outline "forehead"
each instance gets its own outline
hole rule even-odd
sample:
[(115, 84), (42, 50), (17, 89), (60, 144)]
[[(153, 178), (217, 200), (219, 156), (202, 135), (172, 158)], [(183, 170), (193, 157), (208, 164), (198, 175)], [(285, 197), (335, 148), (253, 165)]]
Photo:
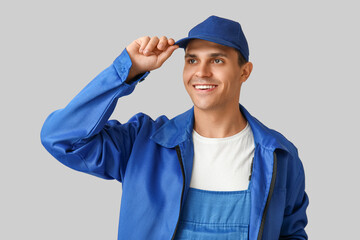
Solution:
[(226, 46), (212, 42), (200, 39), (192, 39), (188, 44), (185, 51), (187, 53), (193, 53), (197, 52), (198, 53), (202, 53), (202, 52), (206, 53), (210, 51), (212, 52), (214, 51), (218, 52), (222, 52), (231, 54), (232, 53), (236, 53), (236, 51), (234, 48)]

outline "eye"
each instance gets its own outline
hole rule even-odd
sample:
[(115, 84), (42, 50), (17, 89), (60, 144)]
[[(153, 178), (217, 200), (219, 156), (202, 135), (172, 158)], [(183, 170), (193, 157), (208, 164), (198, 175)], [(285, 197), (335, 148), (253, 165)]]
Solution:
[(189, 64), (193, 64), (196, 63), (196, 60), (194, 59), (190, 59), (187, 61)]
[(214, 63), (219, 64), (219, 63), (223, 63), (224, 61), (220, 59), (214, 59)]

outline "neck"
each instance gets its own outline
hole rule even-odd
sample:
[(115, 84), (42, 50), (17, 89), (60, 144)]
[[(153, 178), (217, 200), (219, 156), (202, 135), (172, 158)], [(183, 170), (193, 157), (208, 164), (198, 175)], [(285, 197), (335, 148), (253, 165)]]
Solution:
[(242, 130), (246, 127), (247, 122), (245, 118), (241, 113), (239, 107), (238, 103), (232, 106), (227, 108), (223, 108), (207, 110), (203, 110), (198, 108), (194, 105), (194, 130), (202, 136), (210, 138), (221, 138), (228, 137), (234, 135)]

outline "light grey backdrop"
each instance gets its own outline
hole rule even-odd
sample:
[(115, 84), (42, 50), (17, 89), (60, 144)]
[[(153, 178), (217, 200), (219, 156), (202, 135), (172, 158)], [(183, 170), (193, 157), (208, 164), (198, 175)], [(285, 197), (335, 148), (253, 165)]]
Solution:
[[(297, 146), (306, 171), (306, 189), (310, 199), (308, 211), (309, 223), (307, 231), (311, 239), (353, 239), (358, 235), (359, 195), (359, 99), (359, 16), (356, 1), (238, 1), (105, 1), (43, 1), (2, 1), (0, 7), (1, 43), (0, 47), (1, 107), (1, 158), (0, 239), (116, 239), (122, 186), (116, 181), (107, 181), (68, 169), (50, 156), (41, 146), (39, 135), (43, 121), (53, 110), (64, 107), (86, 84), (111, 63), (132, 40), (145, 35), (164, 35), (178, 39), (185, 36), (190, 28), (212, 14), (236, 20), (241, 23), (248, 39), (250, 48), (250, 59), (254, 65), (254, 70), (249, 80), (243, 85), (240, 102), (255, 116), (268, 126), (281, 132)], [(154, 118), (162, 114), (172, 117), (186, 110), (192, 106), (182, 83), (183, 51), (178, 49), (163, 67), (153, 72), (145, 81), (138, 85), (133, 94), (121, 100), (111, 118), (124, 122), (136, 113), (142, 111)]]

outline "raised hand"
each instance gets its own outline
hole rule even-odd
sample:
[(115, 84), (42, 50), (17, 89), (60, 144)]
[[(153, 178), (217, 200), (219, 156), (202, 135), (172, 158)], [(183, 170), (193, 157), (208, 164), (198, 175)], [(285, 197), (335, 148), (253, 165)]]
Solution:
[(178, 47), (175, 43), (174, 39), (163, 36), (160, 39), (156, 36), (150, 38), (149, 36), (145, 36), (138, 39), (132, 42), (126, 49), (131, 59), (132, 64), (127, 81), (139, 74), (159, 68), (172, 54)]

